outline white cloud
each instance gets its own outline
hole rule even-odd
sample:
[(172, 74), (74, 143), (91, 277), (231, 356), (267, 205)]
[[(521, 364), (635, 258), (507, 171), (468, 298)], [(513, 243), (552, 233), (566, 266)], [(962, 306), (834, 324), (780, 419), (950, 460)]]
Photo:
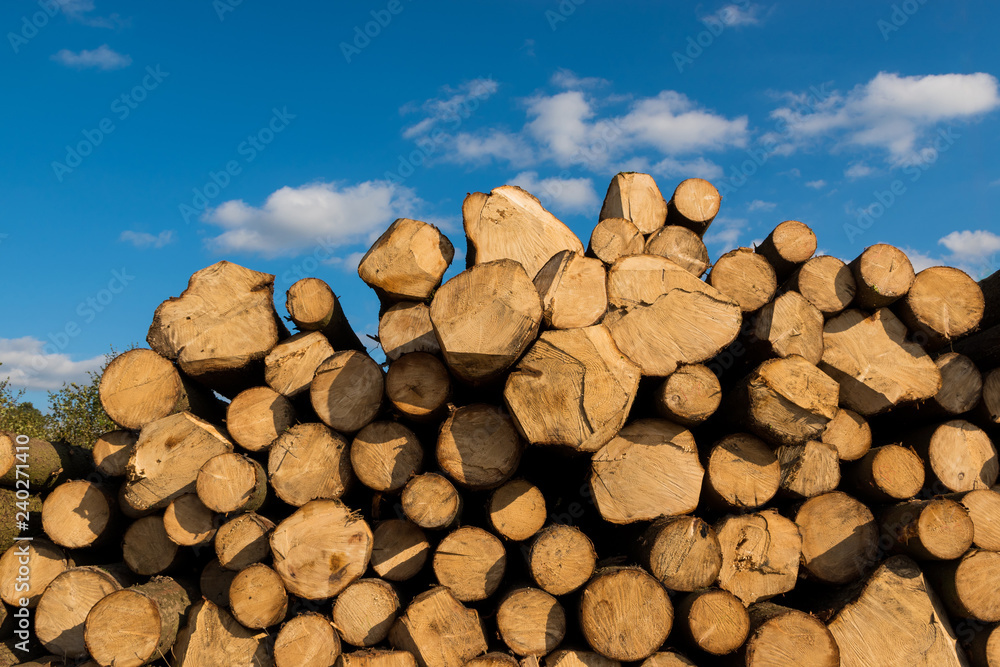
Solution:
[(701, 18), (702, 22), (710, 22), (714, 20), (728, 27), (736, 27), (760, 24), (761, 20), (759, 16), (762, 6), (748, 3), (742, 3), (746, 5), (741, 7), (739, 4), (729, 4), (725, 5), (711, 15)]
[(69, 19), (90, 27), (111, 28), (120, 28), (128, 25), (130, 21), (121, 19), (118, 13), (112, 13), (109, 17), (95, 16), (90, 13), (96, 9), (93, 0), (54, 0), (61, 10)]
[(757, 199), (750, 202), (748, 206), (748, 211), (771, 211), (776, 207), (776, 203), (772, 202), (768, 202), (761, 200)]
[(909, 247), (903, 247), (902, 249), (910, 261), (915, 272), (919, 272), (926, 268), (937, 266), (946, 265), (949, 263), (939, 258), (936, 258), (930, 255)]
[(817, 180), (809, 181), (804, 184), (810, 188), (819, 190), (825, 187), (827, 183), (822, 178)]
[(990, 187), (996, 187), (1000, 186), (1000, 179), (996, 179), (998, 180), (993, 181), (990, 183)]
[(646, 169), (653, 175), (684, 178), (696, 177), (710, 180), (721, 177), (723, 173), (722, 167), (703, 157), (699, 157), (692, 160), (683, 160), (667, 157), (648, 167), (641, 169), (628, 169), (639, 171)]
[(534, 152), (530, 146), (518, 135), (495, 129), (481, 134), (461, 133), (456, 136), (451, 143), (451, 151), (444, 159), (460, 163), (483, 163), (495, 159), (501, 160), (512, 164), (535, 162)]
[(748, 226), (748, 221), (743, 218), (737, 218), (717, 217), (712, 223), (703, 239), (706, 245), (711, 247), (720, 255), (734, 248), (739, 246), (739, 240)]
[(951, 252), (946, 258), (946, 262), (963, 269), (978, 279), (1000, 269), (1000, 260), (997, 256), (1000, 251), (1000, 235), (986, 230), (964, 230), (952, 232), (939, 240), (938, 244), (946, 247)]
[(684, 153), (733, 147), (745, 147), (747, 138), (747, 117), (743, 116), (732, 120), (698, 108), (683, 94), (672, 91), (663, 91), (656, 97), (638, 101), (620, 123), (634, 143), (651, 145), (666, 154)]
[(77, 53), (64, 48), (51, 57), (51, 59), (62, 64), (76, 69), (95, 68), (103, 70), (113, 70), (128, 67), (132, 62), (131, 56), (118, 53), (110, 48), (106, 43), (93, 50), (82, 50)]
[(151, 247), (160, 248), (171, 243), (174, 239), (174, 234), (173, 230), (165, 230), (156, 235), (144, 232), (138, 232), (127, 230), (121, 233), (119, 240), (131, 243), (138, 248), (146, 248)]
[(105, 360), (105, 356), (101, 355), (81, 361), (73, 361), (69, 355), (57, 352), (54, 345), (28, 336), (14, 339), (0, 338), (0, 378), (8, 378), (14, 387), (30, 390), (58, 390), (65, 383), (75, 382), (82, 383), (88, 381), (88, 373), (99, 371)]
[(563, 68), (556, 71), (550, 79), (551, 84), (560, 88), (570, 89), (593, 88), (608, 85), (609, 81), (605, 79), (597, 77), (578, 77), (575, 73), (567, 69)]
[(403, 130), (403, 138), (412, 139), (428, 135), (436, 126), (449, 125), (448, 129), (454, 131), (485, 101), (495, 94), (499, 88), (498, 83), (491, 78), (477, 78), (465, 82), (457, 87), (445, 86), (441, 89), (442, 95), (428, 100), (418, 106), (411, 104), (405, 105), (400, 112), (406, 114), (422, 111), (425, 117), (420, 121)]
[(853, 163), (845, 170), (844, 175), (849, 179), (853, 180), (869, 176), (875, 171), (874, 169), (863, 162), (856, 162), (858, 163)]
[(284, 187), (272, 193), (261, 207), (250, 206), (241, 200), (230, 200), (206, 212), (203, 218), (206, 222), (224, 228), (223, 233), (209, 240), (210, 245), (219, 250), (256, 253), (268, 257), (294, 255), (315, 244), (333, 247), (364, 241), (374, 232), (381, 233), (395, 218), (407, 216), (418, 201), (411, 189), (385, 181), (369, 181), (354, 185), (321, 182), (295, 187)]
[(592, 180), (588, 178), (574, 178), (562, 179), (553, 177), (539, 180), (537, 171), (525, 171), (516, 175), (509, 183), (520, 187), (539, 198), (543, 205), (547, 208), (562, 212), (575, 213), (592, 213), (596, 215), (599, 210), (601, 202), (594, 188)]

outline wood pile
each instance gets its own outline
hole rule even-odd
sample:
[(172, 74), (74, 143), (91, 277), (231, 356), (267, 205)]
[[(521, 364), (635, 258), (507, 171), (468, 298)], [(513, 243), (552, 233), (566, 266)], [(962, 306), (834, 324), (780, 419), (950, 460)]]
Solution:
[(413, 219), (396, 220), (360, 260), (359, 273), (381, 302), (377, 350), (368, 350), (349, 325), (333, 289), (315, 277), (296, 282), (285, 295), (284, 317), (274, 305), (274, 276), (223, 261), (195, 273), (182, 293), (156, 308), (144, 348), (124, 352), (104, 371), (99, 397), (119, 429), (96, 441), (91, 458), (59, 444), (0, 434), (0, 597), (3, 601), (0, 665), (370, 667), (674, 667), (682, 665), (1000, 667), (1000, 471), (994, 441), (1000, 431), (1000, 273), (977, 283), (960, 270), (938, 266), (915, 273), (903, 250), (874, 244), (849, 262), (815, 254), (817, 236), (801, 221), (782, 221), (759, 247), (734, 249), (711, 262), (702, 237), (721, 208), (721, 196), (707, 180), (685, 179), (667, 201), (649, 175), (625, 172), (613, 178), (588, 247), (530, 194), (511, 185), (468, 195), (463, 206), (467, 268), (442, 284), (456, 249), (436, 227)]

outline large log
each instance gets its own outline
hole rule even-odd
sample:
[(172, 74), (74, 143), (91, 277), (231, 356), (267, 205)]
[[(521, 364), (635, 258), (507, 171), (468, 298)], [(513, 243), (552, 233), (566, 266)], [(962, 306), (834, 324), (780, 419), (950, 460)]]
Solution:
[(708, 268), (710, 264), (709, 255), (704, 243), (699, 235), (687, 228), (675, 225), (669, 225), (661, 228), (650, 236), (643, 249), (646, 254), (658, 255), (668, 258), (694, 275), (700, 278)]
[(664, 225), (667, 217), (667, 204), (652, 176), (643, 173), (631, 172), (621, 172), (614, 176), (610, 183), (598, 219), (621, 218), (631, 221), (643, 235), (651, 234)]
[(771, 500), (777, 492), (782, 481), (782, 470), (774, 451), (763, 441), (749, 434), (738, 433), (726, 436), (712, 446), (707, 457), (704, 487), (707, 499), (727, 509), (741, 510), (758, 508)]
[(440, 355), (441, 349), (434, 332), (430, 317), (430, 310), (428, 304), (416, 302), (399, 302), (384, 312), (379, 320), (378, 339), (388, 361), (394, 361), (403, 355), (412, 352), (425, 352)]
[(717, 589), (705, 589), (685, 596), (677, 605), (677, 625), (683, 637), (699, 649), (711, 655), (725, 655), (733, 652), (745, 643), (750, 627), (750, 618), (742, 602), (728, 591)]
[(274, 523), (267, 518), (251, 512), (238, 516), (226, 522), (217, 530), (214, 542), (214, 549), (221, 566), (229, 570), (240, 571), (255, 563), (262, 561), (270, 555), (268, 539), (275, 527)]
[(164, 573), (177, 564), (180, 554), (178, 545), (171, 540), (166, 532), (162, 514), (153, 514), (139, 519), (132, 523), (125, 532), (122, 541), (122, 559), (131, 571), (141, 576), (149, 576)]
[(983, 317), (985, 303), (982, 290), (975, 281), (960, 269), (943, 266), (936, 266), (919, 271), (905, 297), (898, 302), (898, 314), (911, 331), (926, 336), (928, 346), (939, 347), (975, 329)]
[(708, 181), (698, 178), (691, 178), (683, 181), (677, 186), (668, 205), (666, 223), (670, 225), (682, 225), (703, 236), (720, 209), (722, 199), (717, 189)]
[(548, 328), (567, 329), (591, 326), (599, 322), (607, 310), (606, 271), (602, 261), (566, 250), (557, 253), (540, 269), (533, 282), (542, 300), (544, 326)]
[(336, 353), (319, 365), (310, 387), (310, 396), (312, 407), (323, 422), (331, 428), (344, 433), (354, 433), (373, 421), (381, 407), (384, 388), (384, 374), (376, 362), (361, 352), (349, 350)]
[(911, 498), (917, 495), (924, 486), (925, 474), (923, 461), (913, 450), (897, 444), (891, 444), (880, 447), (873, 448), (855, 464), (844, 469), (844, 478), (846, 483), (861, 499), (877, 502), (894, 502)]
[(440, 283), (441, 279), (454, 257), (454, 249), (450, 241), (433, 225), (420, 221), (403, 218), (394, 221), (388, 228), (373, 244), (360, 261), (357, 272), (364, 282), (374, 289), (383, 302), (410, 300), (419, 301), (429, 299)]
[(411, 430), (399, 423), (377, 421), (368, 425), (356, 435), (350, 447), (350, 463), (355, 475), (364, 485), (378, 492), (396, 492), (401, 490), (409, 479), (419, 472), (423, 458), (423, 449), (416, 435)]
[(504, 574), (506, 563), (506, 556), (504, 546), (498, 538), (483, 529), (472, 526), (465, 526), (450, 533), (439, 543), (433, 557), (432, 566), (438, 583), (449, 588), (456, 598), (463, 602), (472, 602), (482, 600), (493, 594), (499, 586)]
[(196, 483), (196, 491), (199, 498), (208, 509), (223, 514), (258, 510), (264, 503), (267, 493), (267, 478), (261, 464), (245, 455), (232, 452), (216, 456), (208, 460), (199, 471)]
[(783, 517), (773, 508), (761, 512), (723, 518), (715, 527), (722, 553), (722, 564), (718, 580), (720, 587), (732, 593), (746, 605), (770, 598), (793, 589), (796, 583), (802, 551), (802, 539), (798, 527), (791, 521)]
[(68, 480), (85, 476), (90, 466), (90, 456), (85, 449), (71, 446), (63, 442), (52, 442), (8, 432), (0, 432), (0, 449), (12, 450), (15, 455), (8, 469), (0, 478), (0, 486), (11, 488), (18, 487), (19, 480), (22, 489), (26, 481), (30, 492), (37, 493), (51, 489)]
[(808, 498), (832, 491), (840, 484), (841, 478), (840, 462), (837, 450), (833, 445), (814, 440), (798, 445), (784, 445), (778, 448), (777, 457), (780, 467), (780, 489), (784, 495), (799, 498)]
[(722, 391), (718, 377), (704, 364), (684, 364), (666, 378), (658, 387), (654, 396), (654, 407), (657, 413), (665, 419), (690, 427), (702, 423), (714, 414), (721, 403)]
[(855, 580), (867, 572), (877, 559), (879, 529), (871, 511), (863, 504), (843, 492), (833, 491), (808, 499), (796, 512), (795, 521), (802, 538), (802, 565), (812, 576), (821, 581), (842, 584)]
[(34, 633), (44, 648), (54, 654), (63, 655), (69, 658), (82, 658), (88, 655), (85, 639), (85, 622), (92, 608), (105, 597), (122, 588), (122, 574), (97, 567), (75, 567), (63, 572), (50, 582), (42, 594), (34, 615)]
[(268, 467), (268, 477), (275, 494), (286, 503), (299, 507), (314, 499), (339, 499), (352, 485), (354, 477), (352, 469), (349, 442), (339, 433), (318, 422), (295, 425), (280, 435), (269, 450)]
[[(61, 548), (45, 539), (35, 538), (33, 540), (17, 542), (0, 556), (0, 599), (12, 607), (25, 607), (32, 609), (36, 607), (44, 591), (54, 578), (66, 570), (74, 566), (74, 562)], [(30, 570), (26, 576), (20, 567), (26, 567)], [(28, 604), (21, 604), (25, 599)]]
[(420, 423), (436, 422), (444, 413), (452, 392), (452, 383), (446, 367), (438, 357), (425, 352), (413, 352), (402, 355), (390, 363), (385, 380), (385, 389), (386, 397), (404, 418)]
[(653, 654), (664, 642), (671, 629), (674, 618), (674, 610), (666, 591), (656, 579), (640, 568), (608, 568), (597, 573), (582, 591), (579, 604), (581, 629), (586, 640), (595, 651), (608, 658), (625, 661), (643, 660)]
[(274, 643), (274, 667), (329, 667), (335, 664), (341, 654), (341, 644), (339, 636), (328, 618), (316, 612), (305, 612), (297, 615), (284, 624), (276, 636)]
[(841, 461), (855, 461), (866, 455), (872, 446), (872, 436), (871, 427), (865, 419), (852, 410), (846, 409), (839, 409), (825, 428), (820, 439), (821, 441), (834, 446), (837, 450)]
[(852, 271), (841, 259), (827, 255), (821, 255), (806, 261), (790, 278), (784, 287), (797, 291), (801, 294), (827, 317), (838, 314), (850, 305), (856, 295), (856, 283)]
[(485, 404), (472, 404), (455, 409), (440, 428), (436, 447), (437, 462), (443, 471), (462, 487), (478, 490), (495, 488), (507, 480), (517, 468), (524, 446), (511, 418), (502, 408)]
[(538, 487), (523, 479), (516, 479), (503, 484), (491, 494), (487, 510), (490, 524), (496, 532), (505, 538), (514, 541), (523, 541), (529, 539), (542, 529), (547, 515), (545, 499)]
[(748, 667), (780, 667), (791, 664), (803, 667), (837, 667), (841, 666), (839, 646), (830, 632), (820, 620), (801, 611), (766, 602), (753, 604), (748, 610), (751, 626), (750, 636), (741, 652), (744, 656), (744, 664)]
[[(107, 477), (122, 477), (126, 474), (128, 462), (131, 456), (138, 438), (138, 434), (128, 430), (115, 430), (103, 434), (95, 441), (92, 452), (96, 471)], [(0, 440), (4, 436), (0, 434)]]
[(301, 279), (292, 285), (286, 293), (286, 308), (293, 322), (300, 331), (322, 331), (336, 351), (350, 350), (365, 351), (365, 347), (351, 327), (344, 313), (339, 300), (327, 283), (317, 278), (310, 277)]
[(173, 500), (165, 510), (163, 520), (165, 530), (169, 539), (180, 546), (192, 546), (209, 543), (214, 537), (216, 532), (215, 520), (217, 515), (203, 504), (196, 494), (185, 494)]
[(421, 528), (415, 524), (403, 519), (395, 519), (380, 522), (373, 532), (371, 563), (372, 568), (377, 575), (388, 581), (405, 581), (417, 575), (423, 568), (431, 552), (431, 546)]
[(227, 409), (226, 420), (227, 431), (237, 444), (250, 451), (264, 451), (283, 433), (297, 421), (296, 412), (289, 400), (269, 387), (262, 387), (249, 388), (242, 392), (231, 401)]
[(977, 489), (962, 495), (960, 502), (965, 508), (974, 526), (973, 543), (978, 547), (988, 551), (1000, 551), (1000, 493), (995, 489)]
[(535, 538), (528, 553), (529, 568), (533, 579), (542, 589), (553, 595), (563, 595), (573, 592), (586, 583), (595, 571), (597, 556), (593, 543), (587, 535), (577, 528), (564, 524), (554, 524), (542, 530)]
[(390, 642), (394, 647), (411, 652), (420, 667), (462, 667), (470, 659), (487, 651), (487, 641), (477, 612), (462, 605), (447, 587), (435, 587), (415, 597), (390, 631)]
[(313, 331), (298, 333), (278, 343), (265, 357), (265, 380), (270, 387), (281, 395), (292, 398), (308, 390), (319, 366), (335, 352), (325, 335), (319, 332)]
[(108, 536), (114, 516), (114, 506), (113, 501), (106, 491), (96, 484), (85, 480), (74, 480), (62, 484), (51, 491), (46, 498), (42, 508), (42, 526), (47, 536), (55, 543), (66, 548), (85, 548), (96, 544)]
[(458, 492), (447, 478), (436, 473), (425, 473), (409, 479), (401, 495), (401, 503), (404, 514), (416, 525), (426, 529), (444, 529), (452, 525), (457, 520), (462, 508), (462, 499)]
[(245, 627), (259, 630), (279, 624), (284, 620), (288, 610), (288, 596), (281, 578), (273, 569), (262, 563), (256, 563), (240, 571), (232, 580), (229, 591), (229, 606), (234, 617)]
[(915, 276), (912, 265), (904, 252), (896, 247), (886, 244), (877, 244), (867, 248), (849, 265), (855, 278), (856, 288), (855, 303), (858, 308), (876, 309), (885, 307), (905, 296), (913, 283)]
[(511, 591), (498, 604), (496, 621), (501, 638), (514, 654), (521, 656), (543, 656), (557, 648), (566, 634), (566, 618), (564, 608), (552, 595), (535, 588), (526, 587)]
[(1000, 621), (1000, 591), (994, 583), (1000, 578), (1000, 553), (973, 549), (957, 560), (947, 561), (940, 565), (938, 569), (930, 573), (937, 581), (937, 588), (949, 610), (957, 616), (991, 623)]
[(952, 560), (961, 557), (971, 546), (973, 541), (974, 525), (966, 509), (956, 501), (942, 498), (932, 500), (907, 502), (889, 507), (879, 516), (883, 539), (911, 557), (922, 560)]
[(1000, 470), (997, 451), (992, 441), (984, 431), (966, 420), (956, 419), (937, 425), (924, 428), (909, 434), (906, 440), (924, 460), (928, 478), (937, 480), (944, 488), (938, 492), (961, 492), (992, 487), (997, 481)]
[(690, 592), (709, 587), (717, 580), (722, 566), (722, 553), (720, 543), (714, 529), (703, 520), (695, 516), (666, 517), (656, 521), (650, 526), (638, 542), (641, 560), (649, 571), (670, 590)]
[(400, 608), (400, 600), (392, 585), (380, 579), (359, 579), (343, 590), (337, 597), (333, 605), (332, 620), (344, 641), (357, 647), (371, 647), (383, 641), (387, 636)]
[(752, 342), (764, 357), (785, 357), (795, 353), (815, 365), (819, 364), (823, 357), (824, 331), (824, 321), (823, 314), (799, 293), (794, 291), (788, 291), (761, 307), (753, 321)]
[(225, 610), (206, 599), (195, 604), (188, 612), (186, 625), (179, 631), (173, 651), (177, 667), (204, 667), (210, 665), (251, 665), (255, 667), (271, 667), (273, 663), (270, 639), (264, 634), (245, 628)]

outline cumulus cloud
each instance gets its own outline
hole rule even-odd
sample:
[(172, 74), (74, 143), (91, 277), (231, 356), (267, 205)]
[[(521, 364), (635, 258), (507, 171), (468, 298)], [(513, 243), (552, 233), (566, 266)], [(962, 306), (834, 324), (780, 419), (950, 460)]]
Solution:
[(54, 345), (29, 336), (20, 338), (0, 338), (0, 378), (7, 378), (14, 387), (30, 390), (58, 390), (65, 383), (77, 382), (82, 383), (88, 380), (88, 373), (99, 371), (105, 360), (105, 355), (99, 355), (92, 358), (74, 362), (69, 355), (57, 352)]
[(74, 52), (67, 49), (63, 49), (54, 54), (51, 59), (66, 66), (77, 69), (95, 68), (103, 70), (113, 70), (125, 68), (132, 64), (131, 56), (121, 54), (110, 48), (106, 43), (93, 50), (82, 50), (78, 52)]
[(556, 87), (567, 89), (593, 88), (608, 85), (609, 81), (605, 79), (597, 77), (578, 77), (575, 73), (567, 69), (563, 68), (556, 71), (549, 80)]
[(854, 180), (871, 175), (875, 170), (863, 162), (856, 162), (858, 163), (853, 163), (845, 170), (844, 175), (849, 179)]
[(716, 254), (721, 254), (739, 246), (739, 241), (748, 227), (748, 221), (744, 218), (717, 217), (712, 223), (704, 237), (705, 244), (713, 249)]
[(827, 185), (826, 181), (822, 179), (817, 180), (809, 181), (805, 183), (806, 187), (818, 190), (823, 188)]
[(750, 202), (748, 206), (748, 210), (752, 212), (755, 211), (771, 211), (776, 207), (776, 203), (772, 202), (768, 202), (761, 200), (757, 199)]
[(173, 230), (166, 230), (155, 235), (149, 233), (127, 230), (122, 232), (119, 238), (120, 241), (128, 242), (138, 248), (161, 248), (171, 243), (174, 239), (174, 234)]
[(519, 186), (537, 197), (545, 207), (559, 212), (576, 213), (593, 213), (599, 209), (601, 202), (590, 178), (567, 178), (563, 179), (554, 177), (539, 179), (536, 171), (526, 171), (518, 174), (510, 180), (510, 184)]
[(760, 15), (762, 10), (762, 6), (747, 2), (731, 3), (725, 5), (715, 12), (700, 19), (704, 22), (709, 22), (714, 20), (728, 27), (737, 27), (753, 25), (759, 25), (761, 21)]

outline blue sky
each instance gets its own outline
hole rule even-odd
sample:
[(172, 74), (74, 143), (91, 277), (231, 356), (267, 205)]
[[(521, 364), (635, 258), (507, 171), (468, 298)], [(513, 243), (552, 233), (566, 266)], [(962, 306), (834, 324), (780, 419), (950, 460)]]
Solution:
[(285, 291), (296, 278), (313, 274), (332, 284), (358, 333), (376, 333), (377, 299), (355, 274), (358, 257), (392, 220), (403, 215), (439, 224), (462, 252), (461, 204), (465, 194), (516, 182), (534, 194), (587, 243), (610, 177), (622, 169), (652, 172), (665, 196), (686, 176), (709, 177), (723, 193), (722, 210), (705, 239), (712, 256), (761, 239), (782, 219), (803, 220), (817, 231), (820, 251), (849, 260), (876, 241), (907, 248), (917, 268), (941, 262), (961, 266), (977, 278), (996, 269), (1000, 250), (1000, 44), (1000, 7), (991, 2), (679, 3), (514, 0), (462, 4), (415, 0), (267, 3), (256, 0), (193, 0), (175, 3), (129, 3), (106, 0), (9, 0), (0, 7), (0, 82), (6, 92), (2, 113), (0, 260), (7, 286), (0, 296), (0, 371), (42, 404), (45, 391), (85, 376), (110, 348), (143, 342), (155, 306), (182, 291), (190, 274), (223, 258), (275, 275), (280, 312)]

